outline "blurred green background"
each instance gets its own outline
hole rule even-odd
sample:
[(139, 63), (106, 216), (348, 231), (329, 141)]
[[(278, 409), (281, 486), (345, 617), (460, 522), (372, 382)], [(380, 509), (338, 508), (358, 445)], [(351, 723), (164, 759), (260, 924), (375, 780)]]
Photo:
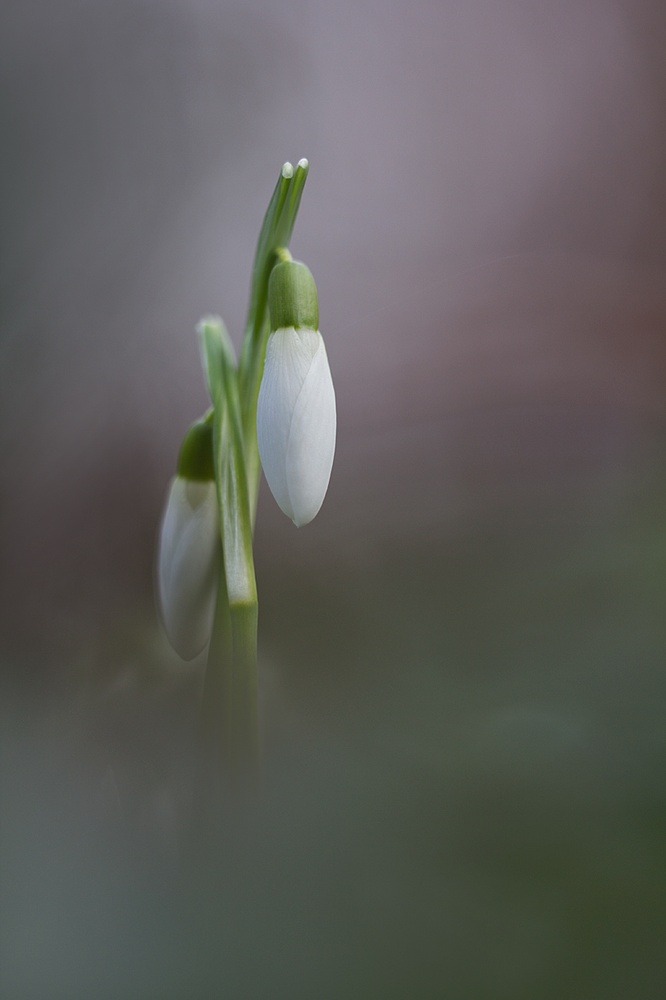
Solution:
[[(656, 0), (544, 4), (534, 0), (261, 3), (257, 0), (25, 0), (4, 5), (1, 16), (2, 259), (0, 531), (1, 635), (0, 993), (9, 1000), (343, 997), (658, 1000), (666, 985), (666, 74), (666, 9)], [(338, 450), (329, 494), (315, 523), (297, 532), (262, 491), (256, 539), (264, 764), (261, 794), (228, 808), (213, 851), (193, 849), (189, 822), (201, 767), (194, 733), (203, 664), (178, 662), (158, 628), (152, 597), (153, 550), (161, 509), (183, 429), (207, 406), (193, 326), (204, 312), (220, 312), (239, 344), (255, 240), (278, 169), (305, 155), (312, 165), (291, 249), (314, 270), (339, 409)]]

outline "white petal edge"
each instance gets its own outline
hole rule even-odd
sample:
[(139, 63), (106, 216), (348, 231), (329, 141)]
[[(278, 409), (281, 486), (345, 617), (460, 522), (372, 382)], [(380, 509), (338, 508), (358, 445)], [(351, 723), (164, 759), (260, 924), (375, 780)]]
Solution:
[(269, 337), (257, 411), (257, 436), (262, 466), (269, 486), (278, 504), (298, 527), (312, 520), (320, 508), (329, 482), (335, 446), (336, 426), (335, 396), (323, 339), (319, 331), (289, 327), (276, 330)]
[(157, 579), (160, 614), (165, 630), (174, 649), (185, 660), (191, 660), (205, 648), (211, 636), (215, 606), (220, 553), (218, 509), (215, 484), (211, 482), (193, 482), (177, 476), (171, 481), (160, 529), (157, 566)]
[(336, 443), (336, 409), (335, 394), (323, 339), (320, 337), (319, 347), (314, 357), (296, 402), (292, 417), (286, 457), (286, 474), (292, 510), (292, 520), (299, 527), (312, 521), (321, 508), (329, 485)]

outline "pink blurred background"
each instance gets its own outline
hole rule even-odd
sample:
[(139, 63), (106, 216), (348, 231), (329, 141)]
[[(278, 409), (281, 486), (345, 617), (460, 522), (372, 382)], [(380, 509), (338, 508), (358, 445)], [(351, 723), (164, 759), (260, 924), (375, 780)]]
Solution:
[[(655, 2), (349, 3), (91, 2), (27, 2), (5, 7), (2, 40), (4, 103), (2, 422), (4, 428), (2, 566), (14, 619), (29, 626), (111, 595), (130, 604), (149, 589), (153, 530), (183, 427), (206, 406), (193, 327), (202, 312), (221, 312), (238, 343), (246, 306), (249, 268), (263, 210), (282, 161), (307, 155), (313, 166), (292, 250), (307, 260), (319, 281), (322, 321), (339, 394), (340, 436), (336, 471), (327, 507), (306, 544), (387, 542), (392, 531), (413, 530), (492, 501), (518, 481), (560, 490), (571, 479), (603, 478), (606, 496), (663, 442), (665, 370), (666, 118), (665, 8)], [(265, 500), (263, 546), (289, 544), (289, 531)]]

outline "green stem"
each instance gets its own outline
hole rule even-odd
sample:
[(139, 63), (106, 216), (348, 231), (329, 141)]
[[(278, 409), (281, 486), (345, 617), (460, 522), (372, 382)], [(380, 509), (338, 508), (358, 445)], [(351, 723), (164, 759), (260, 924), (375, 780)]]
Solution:
[(204, 680), (201, 716), (202, 735), (211, 767), (211, 778), (216, 788), (221, 782), (234, 784), (247, 782), (256, 774), (259, 758), (257, 695), (257, 636), (258, 602), (229, 604), (227, 600), (224, 569), (220, 575), (220, 588)]
[(257, 695), (257, 635), (258, 605), (255, 601), (248, 604), (236, 604), (230, 606), (233, 659), (233, 682), (231, 696), (231, 706), (233, 722), (232, 741), (233, 773), (245, 781), (256, 773), (259, 760)]
[(200, 331), (211, 396), (214, 404), (213, 427), (214, 459), (220, 517), (222, 560), (213, 634), (210, 646), (204, 697), (212, 702), (204, 711), (218, 715), (214, 723), (208, 723), (208, 729), (215, 737), (211, 744), (220, 762), (222, 773), (234, 780), (239, 774), (254, 771), (258, 760), (257, 701), (257, 620), (258, 606), (252, 547), (252, 529), (237, 374), (231, 342), (221, 320), (211, 317), (201, 321)]

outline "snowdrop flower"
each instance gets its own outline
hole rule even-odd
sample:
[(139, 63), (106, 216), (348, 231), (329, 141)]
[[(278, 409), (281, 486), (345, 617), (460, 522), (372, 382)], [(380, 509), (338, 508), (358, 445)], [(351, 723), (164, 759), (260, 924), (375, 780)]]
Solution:
[(217, 591), (218, 569), (221, 550), (218, 505), (212, 458), (212, 431), (210, 425), (202, 420), (190, 428), (181, 448), (177, 474), (171, 482), (160, 528), (157, 565), (157, 586), (161, 618), (168, 637), (175, 651), (185, 660), (191, 660), (205, 648), (211, 636)]
[(319, 511), (328, 487), (334, 454), (336, 434), (336, 412), (335, 395), (324, 342), (318, 328), (318, 308), (316, 287), (309, 269), (302, 263), (289, 260), (277, 264), (271, 273), (268, 292), (271, 326), (257, 408), (257, 433), (260, 458), (269, 487), (280, 508), (298, 526), (307, 525)]

